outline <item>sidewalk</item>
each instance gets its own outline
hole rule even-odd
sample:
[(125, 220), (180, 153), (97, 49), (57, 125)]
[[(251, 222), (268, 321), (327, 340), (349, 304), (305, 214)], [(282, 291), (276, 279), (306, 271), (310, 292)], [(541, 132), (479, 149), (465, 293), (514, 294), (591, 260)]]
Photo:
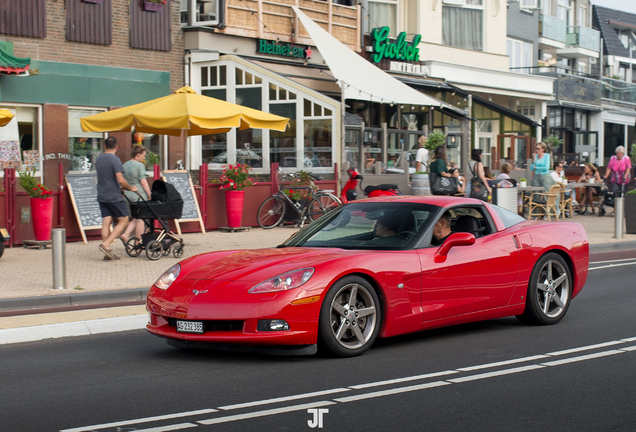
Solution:
[[(184, 256), (177, 260), (171, 255), (152, 262), (143, 254), (136, 258), (128, 257), (120, 242), (113, 244), (113, 249), (122, 259), (118, 261), (103, 261), (103, 255), (98, 249), (99, 241), (93, 241), (86, 245), (80, 242), (68, 243), (66, 247), (67, 275), (67, 290), (52, 289), (52, 253), (50, 249), (42, 250), (18, 248), (6, 249), (0, 261), (0, 270), (3, 276), (0, 282), (0, 312), (5, 312), (0, 319), (0, 344), (67, 336), (91, 334), (140, 328), (145, 326), (146, 316), (143, 304), (147, 290), (161, 273), (182, 259), (204, 252), (229, 249), (252, 249), (277, 246), (296, 231), (292, 226), (267, 230), (256, 228), (243, 232), (227, 233), (215, 231), (204, 234), (184, 234)], [(592, 252), (636, 249), (636, 235), (626, 233), (622, 239), (614, 239), (614, 217), (582, 216), (576, 215), (572, 220), (583, 225), (587, 233)], [(116, 302), (118, 307), (98, 308), (52, 313), (30, 313), (24, 309), (64, 307), (99, 304)], [(9, 312), (23, 310), (20, 315)]]

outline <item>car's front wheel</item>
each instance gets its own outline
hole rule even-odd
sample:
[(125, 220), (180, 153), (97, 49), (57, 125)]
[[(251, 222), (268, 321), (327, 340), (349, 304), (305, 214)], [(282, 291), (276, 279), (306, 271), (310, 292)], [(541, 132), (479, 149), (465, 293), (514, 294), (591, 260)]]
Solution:
[(558, 323), (564, 316), (568, 309), (571, 297), (572, 285), (572, 279), (568, 265), (562, 257), (555, 253), (548, 253), (540, 258), (533, 269), (528, 288), (525, 312), (517, 317), (523, 322), (548, 325)]
[(382, 320), (382, 311), (377, 293), (368, 281), (358, 276), (347, 276), (336, 282), (329, 290), (323, 302), (320, 316), (319, 331), (319, 339), (321, 346), (337, 356), (344, 357), (358, 356), (368, 350), (375, 340), (379, 332)]

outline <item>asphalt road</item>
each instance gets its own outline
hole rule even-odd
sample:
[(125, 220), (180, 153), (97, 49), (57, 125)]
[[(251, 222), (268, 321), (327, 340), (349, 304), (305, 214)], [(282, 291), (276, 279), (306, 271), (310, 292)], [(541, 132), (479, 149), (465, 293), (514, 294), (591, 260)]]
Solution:
[(524, 326), (513, 317), (380, 340), (366, 355), (351, 359), (334, 359), (326, 357), (274, 357), (203, 350), (181, 350), (167, 346), (162, 340), (138, 331), (10, 345), (0, 347), (0, 431), (174, 431), (308, 431), (314, 416), (307, 409), (322, 410), (322, 430), (335, 431), (632, 431), (636, 429), (636, 313), (635, 260), (615, 261), (594, 264), (584, 291), (573, 301), (566, 317), (559, 325), (544, 327)]

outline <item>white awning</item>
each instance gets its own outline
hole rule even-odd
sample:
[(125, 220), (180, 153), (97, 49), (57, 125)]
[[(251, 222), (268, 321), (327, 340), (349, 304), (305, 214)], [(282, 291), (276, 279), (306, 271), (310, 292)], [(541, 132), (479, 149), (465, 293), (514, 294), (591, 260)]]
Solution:
[(420, 105), (440, 107), (440, 102), (404, 84), (369, 62), (332, 36), (301, 11), (297, 6), (291, 6), (294, 11), (311, 37), (334, 76), (340, 83), (346, 99), (366, 100), (375, 102)]

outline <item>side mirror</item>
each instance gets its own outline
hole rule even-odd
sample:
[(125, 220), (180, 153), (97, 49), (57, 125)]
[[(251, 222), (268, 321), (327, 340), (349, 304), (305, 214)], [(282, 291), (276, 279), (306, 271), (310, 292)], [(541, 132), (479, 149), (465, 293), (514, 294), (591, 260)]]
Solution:
[(464, 246), (473, 245), (475, 242), (475, 236), (471, 233), (452, 233), (440, 247), (436, 253), (437, 256), (446, 256), (452, 247), (459, 246)]

